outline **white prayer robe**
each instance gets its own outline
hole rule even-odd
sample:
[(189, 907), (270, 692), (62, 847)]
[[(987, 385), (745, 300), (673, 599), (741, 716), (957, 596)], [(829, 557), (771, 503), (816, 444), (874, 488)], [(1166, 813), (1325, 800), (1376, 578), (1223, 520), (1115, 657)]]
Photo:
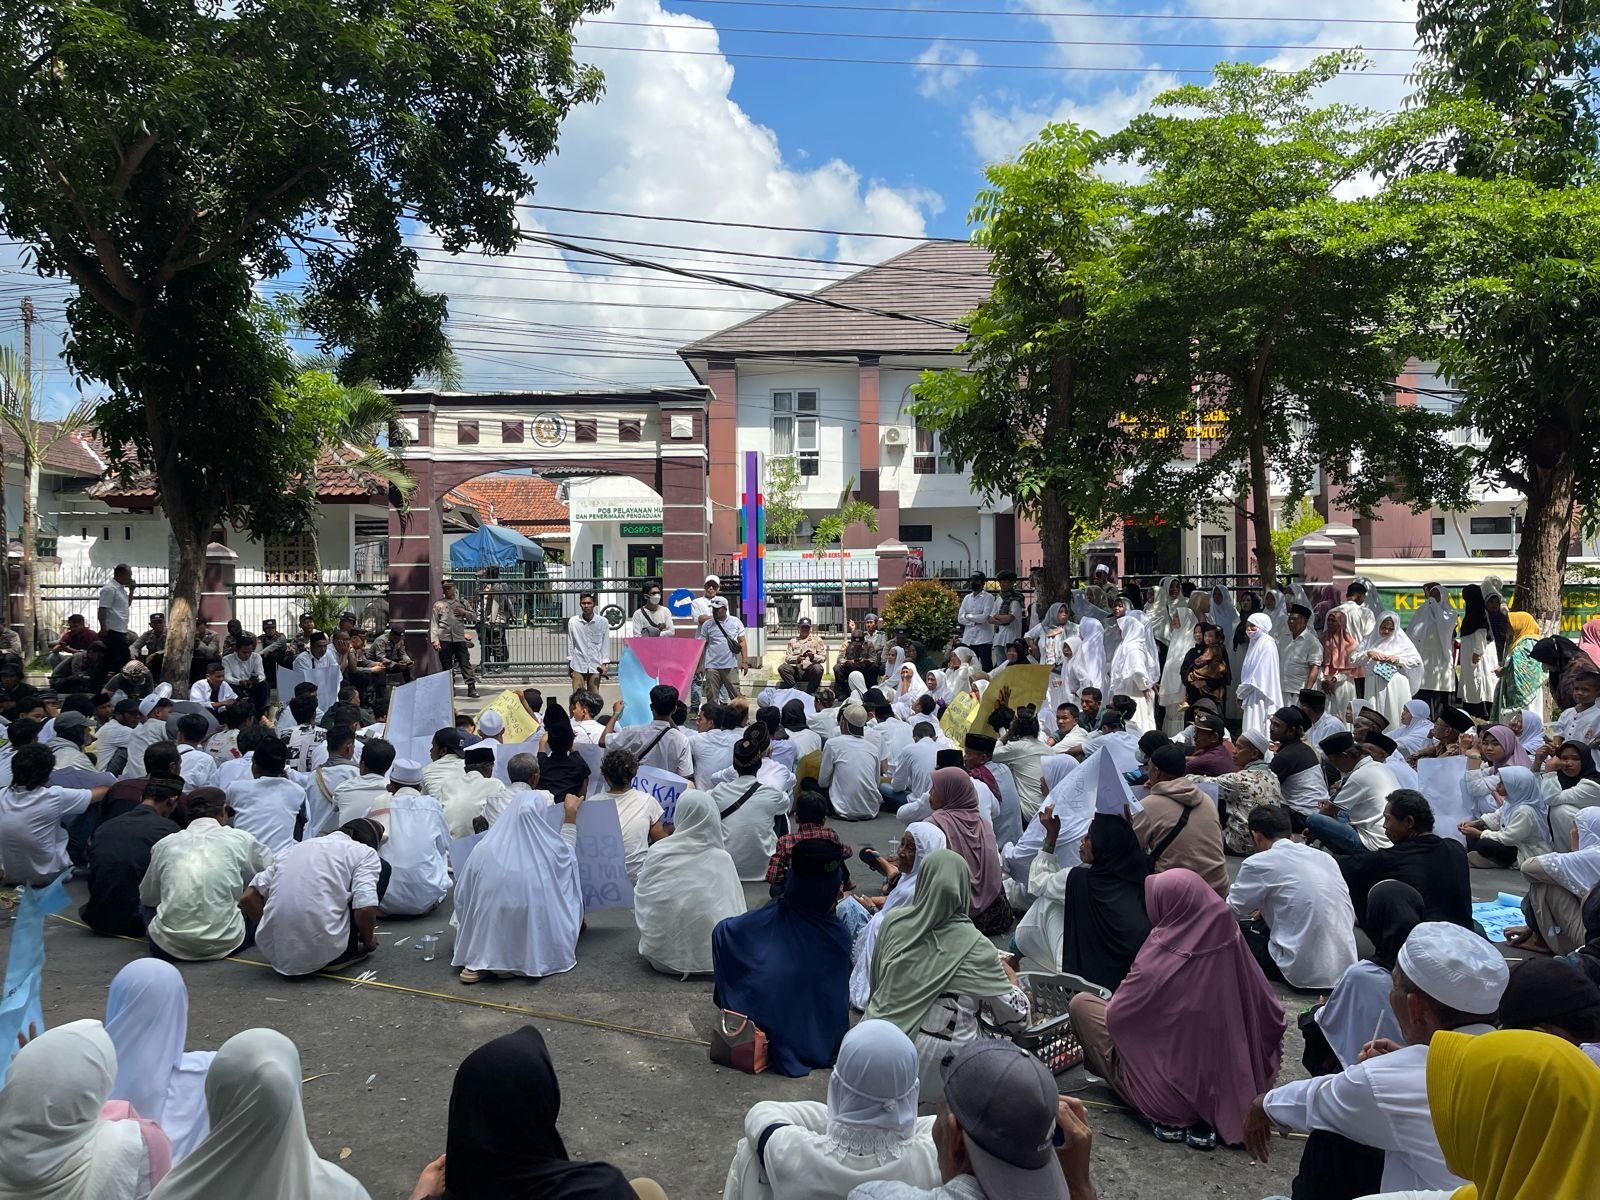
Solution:
[(1249, 619), (1248, 647), (1243, 657), (1236, 692), (1238, 703), (1243, 715), (1243, 732), (1256, 731), (1268, 737), (1271, 714), (1284, 705), (1277, 646), (1270, 636), (1271, 621), (1265, 614), (1255, 613)]
[(1408, 627), (1407, 634), (1421, 658), (1420, 689), (1453, 694), (1456, 689), (1454, 658), (1454, 643), (1457, 617), (1449, 605), (1431, 598), (1426, 600)]
[(1360, 837), (1364, 850), (1386, 849), (1392, 844), (1383, 829), (1383, 815), (1389, 794), (1398, 789), (1399, 784), (1393, 772), (1385, 765), (1370, 759), (1364, 759), (1351, 771), (1332, 798), (1332, 803), (1348, 815), (1351, 828)]
[(1280, 674), (1282, 697), (1285, 703), (1294, 703), (1299, 692), (1308, 686), (1308, 678), (1312, 667), (1321, 665), (1323, 658), (1323, 649), (1320, 639), (1308, 628), (1298, 636), (1286, 639), (1281, 649)]
[(443, 900), (451, 887), (448, 867), (450, 840), (442, 809), (437, 800), (406, 789), (389, 799), (388, 835), (380, 849), (380, 857), (391, 866), (391, 874), (381, 905), (384, 914), (403, 916), (419, 916), (429, 912)]
[(830, 738), (824, 748), (818, 780), (819, 786), (827, 790), (834, 813), (842, 817), (872, 818), (878, 815), (882, 799), (879, 789), (880, 769), (876, 749), (863, 737), (846, 734)]
[(1303, 990), (1324, 990), (1332, 987), (1358, 956), (1354, 935), (1355, 916), (1349, 892), (1336, 861), (1330, 855), (1285, 838), (1243, 860), (1226, 899), (1236, 917), (1246, 921), (1257, 911), (1270, 931), (1269, 951), (1290, 985)]

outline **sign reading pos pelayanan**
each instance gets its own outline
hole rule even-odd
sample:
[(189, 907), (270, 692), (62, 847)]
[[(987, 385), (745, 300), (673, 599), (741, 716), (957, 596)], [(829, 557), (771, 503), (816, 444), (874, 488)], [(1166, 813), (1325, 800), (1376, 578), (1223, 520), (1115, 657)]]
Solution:
[[(1600, 586), (1570, 585), (1563, 588), (1562, 632), (1569, 637), (1576, 637), (1585, 622), (1600, 615)], [(1422, 587), (1407, 585), (1395, 586), (1377, 585), (1379, 604), (1383, 609), (1395, 612), (1405, 624), (1420, 610), (1426, 598)], [(1444, 591), (1452, 608), (1459, 615), (1465, 609), (1460, 586), (1447, 586)]]

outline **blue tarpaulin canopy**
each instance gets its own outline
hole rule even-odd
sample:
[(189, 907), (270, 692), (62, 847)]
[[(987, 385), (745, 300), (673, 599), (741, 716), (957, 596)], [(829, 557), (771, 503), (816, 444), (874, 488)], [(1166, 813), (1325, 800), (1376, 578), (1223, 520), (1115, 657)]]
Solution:
[(451, 569), (456, 570), (478, 570), (491, 565), (509, 569), (524, 563), (542, 563), (545, 557), (544, 549), (521, 534), (505, 526), (485, 524), (469, 535), (455, 542), (450, 549)]

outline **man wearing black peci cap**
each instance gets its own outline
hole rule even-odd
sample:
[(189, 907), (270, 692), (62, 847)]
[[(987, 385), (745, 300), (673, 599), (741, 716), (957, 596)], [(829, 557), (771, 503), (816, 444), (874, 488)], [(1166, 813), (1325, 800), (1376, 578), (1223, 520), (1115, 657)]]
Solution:
[(1296, 697), (1296, 704), (1305, 718), (1306, 726), (1303, 740), (1310, 746), (1315, 747), (1324, 739), (1347, 729), (1341, 715), (1327, 712), (1328, 695), (1319, 688), (1306, 688), (1300, 690)]
[(1344, 779), (1331, 799), (1321, 803), (1319, 812), (1308, 818), (1307, 833), (1337, 855), (1388, 848), (1390, 841), (1384, 830), (1384, 811), (1388, 796), (1399, 788), (1398, 782), (1387, 766), (1363, 754), (1354, 735), (1341, 732), (1323, 741), (1321, 748), (1329, 763), (1342, 773)]
[(1291, 604), (1288, 611), (1287, 624), (1291, 637), (1280, 657), (1280, 676), (1282, 695), (1286, 699), (1305, 689), (1316, 688), (1320, 678), (1323, 650), (1320, 640), (1310, 628), (1312, 610), (1301, 604)]
[(1474, 722), (1471, 716), (1461, 708), (1450, 706), (1441, 710), (1431, 726), (1429, 742), (1409, 757), (1413, 766), (1417, 759), (1430, 757), (1446, 757), (1464, 753), (1459, 742), (1460, 737), (1474, 728)]
[(1291, 810), (1291, 817), (1297, 833), (1303, 830), (1309, 817), (1320, 811), (1319, 805), (1328, 799), (1327, 783), (1316, 751), (1304, 741), (1305, 717), (1300, 708), (1287, 706), (1274, 713), (1269, 723), (1269, 733), (1276, 747), (1269, 767), (1278, 778), (1284, 802)]

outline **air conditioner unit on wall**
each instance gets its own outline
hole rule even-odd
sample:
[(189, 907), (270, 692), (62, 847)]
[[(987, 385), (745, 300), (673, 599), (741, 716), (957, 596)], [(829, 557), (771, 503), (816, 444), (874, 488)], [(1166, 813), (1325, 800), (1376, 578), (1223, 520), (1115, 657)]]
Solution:
[(884, 431), (884, 441), (886, 445), (895, 446), (904, 446), (909, 440), (909, 432), (902, 426), (889, 426)]

